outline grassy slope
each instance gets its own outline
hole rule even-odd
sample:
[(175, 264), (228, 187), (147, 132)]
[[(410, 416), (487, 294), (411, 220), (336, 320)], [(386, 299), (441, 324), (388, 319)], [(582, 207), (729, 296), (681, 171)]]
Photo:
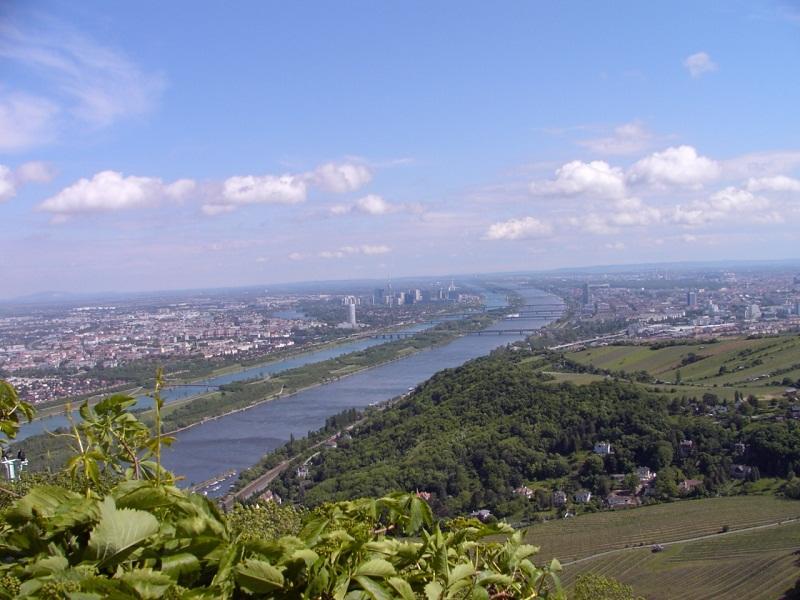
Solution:
[(529, 528), (528, 540), (541, 548), (541, 555), (546, 558), (556, 556), (564, 563), (605, 551), (643, 544), (647, 545), (684, 539), (719, 532), (725, 524), (734, 530), (800, 517), (800, 502), (769, 496), (736, 496), (683, 501), (656, 505), (632, 510), (610, 511), (584, 515), (571, 519), (549, 521)]
[(581, 573), (593, 572), (612, 577), (632, 586), (636, 593), (653, 600), (674, 598), (691, 599), (721, 598), (774, 599), (780, 597), (800, 576), (800, 567), (796, 553), (800, 544), (800, 523), (796, 522), (754, 531), (729, 534), (707, 539), (670, 546), (662, 553), (652, 553), (649, 548), (639, 548), (594, 559), (566, 568), (563, 580), (568, 585)]
[[(578, 362), (604, 369), (634, 371), (644, 370), (657, 378), (673, 381), (679, 368), (683, 382), (704, 385), (752, 385), (753, 378), (762, 376), (800, 363), (800, 335), (786, 335), (777, 337), (750, 340), (738, 338), (705, 345), (680, 345), (653, 350), (646, 346), (606, 346), (569, 353), (569, 357)], [(690, 353), (708, 357), (688, 365), (680, 364)], [(796, 376), (800, 369), (796, 369), (784, 374), (774, 376), (778, 379)], [(730, 372), (720, 375), (719, 370), (724, 365)], [(751, 364), (758, 359), (762, 364)]]

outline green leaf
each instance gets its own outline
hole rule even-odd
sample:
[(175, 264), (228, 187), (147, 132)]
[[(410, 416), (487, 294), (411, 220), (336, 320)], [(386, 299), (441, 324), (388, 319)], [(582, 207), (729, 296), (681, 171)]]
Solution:
[(424, 589), (426, 596), (427, 600), (439, 600), (443, 595), (444, 589), (442, 585), (437, 581), (431, 581), (426, 585)]
[(47, 518), (52, 517), (62, 505), (72, 500), (81, 498), (80, 494), (55, 486), (43, 486), (34, 488), (25, 496), (16, 502), (8, 511), (5, 516), (6, 520), (13, 525), (20, 525), (33, 519), (35, 515)]
[(89, 547), (102, 566), (113, 566), (119, 563), (133, 550), (150, 536), (156, 533), (159, 528), (158, 520), (151, 514), (146, 512), (132, 509), (117, 509), (112, 497), (107, 496), (100, 506), (100, 521), (90, 534)]
[(489, 600), (490, 596), (488, 592), (485, 588), (480, 586), (474, 587), (472, 592), (472, 596), (471, 596), (473, 600)]
[(472, 564), (468, 563), (460, 563), (451, 569), (450, 575), (448, 579), (448, 583), (451, 584), (465, 578), (470, 577), (475, 574), (475, 570)]
[(69, 564), (68, 560), (62, 556), (48, 556), (35, 561), (35, 562), (27, 566), (25, 570), (32, 578), (40, 577), (63, 571), (68, 568)]
[(395, 575), (396, 573), (395, 568), (387, 561), (383, 559), (373, 559), (358, 566), (355, 575), (358, 576), (362, 575), (372, 577), (387, 578)]
[(182, 578), (191, 578), (200, 571), (200, 561), (195, 555), (187, 552), (184, 552), (170, 556), (165, 556), (161, 558), (161, 570), (166, 574), (176, 581)]
[(391, 595), (387, 589), (378, 582), (366, 576), (358, 575), (353, 578), (360, 585), (373, 600), (391, 600)]
[(491, 585), (510, 585), (513, 581), (512, 577), (503, 574), (486, 571), (482, 571), (477, 578), (477, 583), (482, 586)]
[(409, 583), (400, 577), (393, 577), (388, 580), (389, 585), (394, 589), (403, 600), (416, 600), (416, 597)]
[(242, 564), (238, 565), (235, 570), (236, 574), (236, 580), (240, 587), (247, 592), (255, 594), (266, 593), (282, 588), (284, 583), (284, 578), (280, 570), (279, 570), (267, 562), (254, 559), (246, 559)]
[(139, 598), (146, 600), (157, 600), (161, 598), (173, 584), (172, 578), (164, 574), (156, 572), (148, 568), (146, 569), (136, 569), (129, 572), (123, 573), (117, 577), (137, 593)]

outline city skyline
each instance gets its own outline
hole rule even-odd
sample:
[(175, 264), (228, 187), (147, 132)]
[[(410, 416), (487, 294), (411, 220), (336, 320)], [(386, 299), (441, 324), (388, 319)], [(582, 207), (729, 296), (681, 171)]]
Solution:
[(6, 227), (0, 245), (1, 299), (50, 290), (70, 292), (133, 291), (244, 286), (319, 280), (378, 279), (676, 261), (798, 259), (796, 221), (800, 214), (800, 127), (791, 117), (800, 87), (790, 76), (799, 47), (800, 13), (789, 3), (767, 1), (716, 6), (679, 3), (664, 8), (627, 3), (606, 7), (585, 3), (559, 8), (515, 3), (498, 8), (469, 3), (391, 7), (356, 3), (347, 7), (241, 4), (235, 14), (213, 5), (194, 12), (189, 4), (122, 6), (41, 2), (34, 9), (17, 2), (0, 8), (0, 59), (5, 76), (0, 91), (0, 215)]

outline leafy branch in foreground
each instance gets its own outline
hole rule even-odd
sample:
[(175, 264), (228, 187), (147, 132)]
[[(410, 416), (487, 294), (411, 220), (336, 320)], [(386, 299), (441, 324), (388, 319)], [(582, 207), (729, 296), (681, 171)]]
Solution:
[[(555, 560), (543, 568), (532, 562), (538, 548), (522, 543), (522, 533), (504, 524), (487, 525), (464, 519), (443, 526), (434, 522), (429, 504), (411, 493), (323, 505), (308, 514), (279, 508), (260, 520), (257, 507), (235, 512), (230, 522), (209, 499), (174, 487), (175, 477), (160, 467), (160, 444), (167, 442), (156, 425), (155, 434), (128, 411), (134, 399), (117, 394), (92, 407), (86, 402), (80, 407), (81, 423), (71, 425), (76, 452), (67, 469), (74, 483), (82, 477), (87, 489), (82, 494), (58, 485), (36, 486), (0, 514), (0, 599), (25, 598), (137, 599), (296, 598), (321, 599), (457, 599), (564, 598), (557, 576), (560, 566)], [(3, 393), (3, 415), (22, 411), (10, 386)], [(103, 475), (122, 479), (103, 494)]]

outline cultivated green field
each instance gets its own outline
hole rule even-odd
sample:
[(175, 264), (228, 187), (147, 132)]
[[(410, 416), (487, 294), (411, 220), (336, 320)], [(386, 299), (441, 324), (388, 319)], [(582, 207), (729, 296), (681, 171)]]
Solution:
[(663, 552), (654, 553), (648, 548), (636, 548), (588, 560), (565, 568), (562, 580), (569, 586), (582, 573), (593, 572), (614, 578), (633, 587), (637, 594), (653, 600), (682, 599), (776, 599), (793, 586), (800, 575), (800, 564), (795, 553), (800, 547), (800, 523), (794, 522), (752, 531), (728, 533), (711, 538), (668, 546)]
[(540, 555), (544, 560), (556, 556), (561, 562), (569, 562), (602, 552), (634, 546), (676, 541), (720, 532), (725, 525), (732, 531), (800, 517), (800, 502), (766, 495), (762, 496), (739, 496), (680, 501), (629, 510), (609, 511), (583, 515), (575, 518), (549, 521), (529, 527), (527, 541), (542, 548)]
[[(781, 380), (785, 377), (795, 380), (800, 376), (800, 335), (783, 335), (773, 337), (749, 340), (742, 338), (727, 339), (715, 343), (678, 345), (654, 350), (647, 346), (626, 345), (589, 348), (581, 351), (568, 353), (568, 357), (580, 363), (614, 371), (645, 371), (656, 378), (671, 382), (676, 380), (678, 369), (684, 383), (707, 386), (763, 386), (770, 380)], [(691, 353), (701, 359), (691, 363)]]

